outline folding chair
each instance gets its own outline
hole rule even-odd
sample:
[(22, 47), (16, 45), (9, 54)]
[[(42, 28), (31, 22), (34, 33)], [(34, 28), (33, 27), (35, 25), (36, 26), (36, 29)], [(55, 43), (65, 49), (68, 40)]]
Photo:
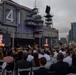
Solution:
[(21, 75), (19, 74), (24, 75), (25, 74), (26, 75), (30, 75), (31, 69), (31, 68), (22, 69), (18, 68), (18, 75)]
[(2, 74), (3, 68), (2, 70), (3, 61), (0, 61), (0, 75), (2, 75)]
[(4, 68), (5, 75), (9, 75), (10, 74), (14, 75), (14, 63), (8, 63), (5, 69)]
[(68, 73), (70, 74), (65, 74), (68, 75), (76, 75), (75, 73)]

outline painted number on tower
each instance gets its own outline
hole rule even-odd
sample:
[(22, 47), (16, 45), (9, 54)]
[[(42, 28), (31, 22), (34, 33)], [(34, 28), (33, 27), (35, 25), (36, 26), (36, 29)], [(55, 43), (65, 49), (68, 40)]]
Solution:
[(14, 21), (14, 14), (13, 10), (10, 10), (7, 15), (6, 18), (8, 20), (12, 22)]

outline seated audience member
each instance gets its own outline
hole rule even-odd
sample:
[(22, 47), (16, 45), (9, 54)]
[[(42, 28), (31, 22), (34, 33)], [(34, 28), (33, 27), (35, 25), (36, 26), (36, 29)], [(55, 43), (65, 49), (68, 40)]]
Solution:
[(49, 49), (51, 57), (52, 56), (54, 56), (54, 48), (50, 46)]
[(14, 66), (14, 59), (11, 55), (10, 51), (8, 51), (7, 54), (8, 55), (4, 57), (3, 61), (6, 62), (7, 66), (6, 64), (6, 69), (8, 70), (12, 70), (13, 72)]
[(43, 58), (40, 58), (39, 63), (40, 61), (40, 68), (36, 70), (34, 70), (34, 75), (48, 75), (48, 69), (47, 69), (44, 67), (47, 61), (45, 57), (41, 57)]
[(34, 59), (32, 61), (33, 66), (36, 67), (40, 66), (39, 62), (38, 53), (36, 52), (33, 53)]
[(72, 62), (72, 66), (71, 64), (69, 71), (71, 73), (76, 73), (76, 56), (73, 56)]
[(54, 53), (54, 58), (56, 58), (58, 53), (59, 53), (59, 50), (56, 50)]
[(42, 50), (38, 50), (38, 57), (39, 59), (43, 57), (44, 57), (44, 50), (40, 49)]
[(66, 51), (66, 56), (63, 60), (63, 61), (68, 63), (70, 67), (71, 64), (72, 66), (72, 59), (70, 55), (70, 51)]
[(57, 58), (57, 63), (52, 64), (50, 67), (50, 71), (55, 71), (56, 73), (56, 75), (64, 75), (68, 74), (69, 70), (69, 64), (65, 62), (63, 62), (64, 55), (62, 53), (58, 53), (57, 57), (56, 60)]
[(60, 49), (62, 50), (62, 54), (64, 55), (65, 58), (66, 53), (65, 48)]
[(22, 58), (23, 52), (21, 51), (19, 51), (16, 58), (15, 57), (15, 62), (19, 61), (17, 60), (22, 60)]
[(73, 51), (72, 55), (72, 59), (75, 58), (76, 58), (76, 48), (74, 48)]
[(45, 57), (47, 61), (51, 59), (50, 57), (51, 56), (47, 54), (47, 51), (44, 52), (44, 57)]
[(32, 61), (34, 57), (32, 55), (32, 51), (28, 51), (28, 54), (27, 61)]
[(18, 48), (11, 48), (12, 52), (12, 55), (15, 60), (17, 57), (18, 52), (15, 50)]
[[(23, 53), (23, 59), (18, 61), (17, 62), (15, 66), (16, 74), (17, 75), (18, 68), (22, 69), (26, 69), (31, 67), (31, 65), (32, 65), (30, 61), (27, 61), (28, 53)], [(28, 72), (23, 72), (25, 71), (21, 72), (20, 71), (20, 75), (28, 75)]]
[(3, 61), (7, 63), (10, 63), (14, 62), (14, 59), (11, 55), (9, 51), (8, 50), (8, 55), (3, 58)]

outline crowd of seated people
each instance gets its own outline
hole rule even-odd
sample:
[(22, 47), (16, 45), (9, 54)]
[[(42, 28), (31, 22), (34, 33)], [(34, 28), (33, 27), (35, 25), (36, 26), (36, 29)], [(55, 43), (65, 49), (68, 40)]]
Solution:
[[(40, 67), (41, 70), (41, 72), (39, 71), (39, 69), (33, 72), (35, 72), (34, 74), (37, 75), (36, 73), (37, 73), (37, 71), (39, 71), (38, 73), (41, 73), (41, 74), (38, 74), (38, 75), (41, 75), (42, 73), (41, 72), (43, 71), (44, 72), (45, 69), (45, 72), (47, 72), (47, 70), (49, 71), (54, 71), (55, 72), (55, 75), (65, 75), (69, 73), (76, 73), (76, 48), (72, 48), (72, 53), (70, 53), (70, 48), (68, 49), (64, 47), (60, 48), (62, 47), (54, 48), (54, 47), (53, 48), (48, 48), (46, 49), (44, 48), (44, 49), (41, 49), (41, 48), (38, 49), (38, 48), (37, 49), (35, 48), (33, 49), (33, 48), (24, 48), (23, 50), (22, 47), (16, 48), (15, 50), (14, 48), (10, 48), (10, 49), (6, 50), (5, 49), (3, 50), (2, 48), (0, 48), (0, 61), (6, 62), (7, 64), (5, 69), (11, 69), (13, 71), (14, 70), (15, 71), (15, 75), (18, 75), (18, 68), (25, 68), (26, 69), (26, 68), (31, 68), (31, 67)], [(44, 67), (48, 61), (48, 60), (52, 60), (50, 61), (51, 64), (49, 66), (50, 68), (49, 69), (46, 69)], [(23, 75), (23, 74), (25, 75), (25, 74), (28, 75), (28, 73), (27, 74), (26, 73), (20, 73), (21, 75)], [(9, 68), (10, 66), (9, 65), (11, 65), (12, 69), (11, 68)], [(46, 75), (43, 73), (43, 75)], [(43, 70), (41, 69), (44, 68)], [(52, 58), (54, 58), (52, 59)], [(72, 55), (72, 56), (71, 55)], [(12, 67), (13, 66), (13, 67)], [(49, 74), (48, 75), (49, 75)]]

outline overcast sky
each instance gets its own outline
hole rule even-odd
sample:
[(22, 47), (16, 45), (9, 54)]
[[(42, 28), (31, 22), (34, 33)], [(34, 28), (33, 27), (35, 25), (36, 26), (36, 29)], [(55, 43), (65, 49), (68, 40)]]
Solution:
[[(65, 36), (69, 34), (68, 33), (71, 27), (71, 22), (76, 22), (76, 0), (36, 0), (36, 6), (38, 7), (40, 14), (40, 15), (44, 16), (45, 14), (46, 5), (48, 5), (52, 8), (51, 9), (50, 13), (53, 15), (54, 15), (53, 20), (53, 24), (54, 28), (58, 29), (59, 31), (59, 36), (62, 37), (67, 37)], [(12, 0), (22, 5), (26, 6), (30, 8), (33, 8), (35, 5), (35, 0)]]

